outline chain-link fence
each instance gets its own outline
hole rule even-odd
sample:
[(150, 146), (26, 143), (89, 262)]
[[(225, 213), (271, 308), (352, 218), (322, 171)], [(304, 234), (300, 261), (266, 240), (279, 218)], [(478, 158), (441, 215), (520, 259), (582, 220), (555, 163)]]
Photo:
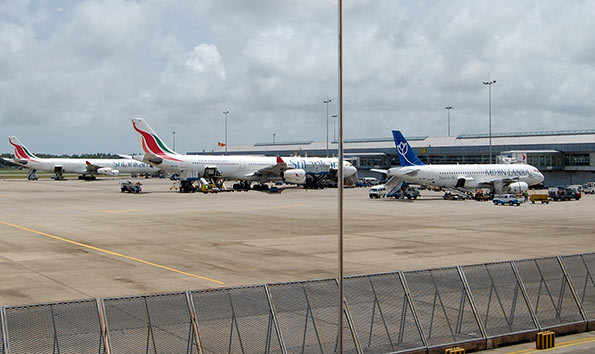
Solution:
[(463, 342), (483, 338), (481, 330), (473, 311), (469, 297), (457, 268), (452, 267), (448, 268), (404, 272), (406, 283), (413, 300), (414, 307), (422, 327), (428, 346), (431, 347)]
[(462, 267), (464, 275), (467, 281), (480, 321), (488, 337), (500, 336), (506, 334), (515, 334), (535, 330), (537, 326), (532, 316), (530, 307), (523, 294), (520, 281), (516, 277), (512, 264), (508, 262), (466, 266)]
[(24, 306), (13, 306), (4, 308), (7, 352), (15, 354), (20, 353), (104, 353), (104, 344), (100, 324), (100, 320), (97, 299)]
[(538, 324), (541, 329), (553, 327), (571, 323), (579, 322), (584, 320), (579, 307), (573, 294), (558, 258), (554, 257), (516, 261), (514, 263), (518, 271), (522, 282), (526, 290), (527, 294)]
[(404, 289), (401, 275), (397, 273), (358, 276), (345, 278), (344, 283), (344, 292), (363, 353), (378, 353), (395, 352), (413, 349), (421, 349), (425, 347), (424, 339), (415, 317), (410, 300)]
[[(302, 353), (336, 353), (339, 347), (338, 308), (338, 288), (336, 279), (321, 280), (202, 290), (174, 293), (76, 301), (34, 305), (2, 307), (0, 313), (0, 354), (31, 353), (123, 353), (130, 354), (184, 353), (188, 354), (227, 353), (263, 353), (267, 354)], [(344, 353), (401, 353), (419, 351), (451, 345), (473, 345), (512, 335), (527, 335), (543, 329), (557, 329), (584, 324), (595, 319), (595, 253), (424, 270), (347, 277), (344, 281), (345, 308), (344, 317)]]
[[(338, 349), (339, 330), (338, 323), (338, 288), (335, 279), (276, 284), (270, 285), (270, 293), (286, 348), (288, 353), (336, 353)], [(344, 318), (344, 353), (357, 353), (355, 339), (351, 334), (347, 318)]]
[(198, 345), (186, 293), (174, 293), (172, 294), (164, 294), (105, 299), (103, 303), (110, 345), (112, 353), (145, 354), (170, 353), (198, 353)]
[(221, 354), (226, 353), (258, 353), (271, 354), (282, 353), (281, 338), (277, 321), (273, 313), (267, 288), (263, 285), (248, 287), (204, 290), (191, 292), (193, 302), (203, 349), (203, 353)]
[(585, 312), (586, 317), (591, 321), (595, 321), (595, 253), (586, 254), (561, 257), (564, 265), (576, 292), (577, 297)]

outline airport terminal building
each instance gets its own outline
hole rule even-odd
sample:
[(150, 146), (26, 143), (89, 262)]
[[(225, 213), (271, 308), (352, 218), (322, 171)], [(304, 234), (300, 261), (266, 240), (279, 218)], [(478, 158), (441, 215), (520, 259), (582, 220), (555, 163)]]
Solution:
[[(595, 129), (584, 130), (507, 133), (493, 133), (491, 141), (491, 149), (494, 163), (509, 160), (524, 161), (536, 167), (544, 174), (546, 187), (564, 184), (581, 184), (595, 180)], [(457, 136), (445, 137), (415, 136), (406, 136), (410, 144), (423, 162), (427, 164), (485, 164), (490, 162), (490, 147), (488, 134), (462, 134)], [(375, 176), (369, 170), (373, 168), (386, 169), (399, 164), (394, 142), (392, 138), (344, 139), (344, 154), (359, 170), (359, 176)], [(228, 145), (228, 154), (298, 156), (328, 156), (337, 156), (337, 141), (328, 141), (328, 151), (326, 141), (296, 141), (294, 142), (279, 142), (257, 143), (250, 145)], [(211, 152), (189, 152), (189, 154), (222, 154), (225, 148), (219, 148)]]

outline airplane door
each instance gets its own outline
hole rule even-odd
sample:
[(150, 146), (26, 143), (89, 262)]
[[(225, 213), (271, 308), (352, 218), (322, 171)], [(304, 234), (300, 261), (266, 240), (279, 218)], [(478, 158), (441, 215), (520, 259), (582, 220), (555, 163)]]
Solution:
[(241, 161), (240, 159), (240, 164), (239, 162), (240, 168), (241, 170), (245, 170), (247, 167), (247, 163), (246, 161), (242, 159)]

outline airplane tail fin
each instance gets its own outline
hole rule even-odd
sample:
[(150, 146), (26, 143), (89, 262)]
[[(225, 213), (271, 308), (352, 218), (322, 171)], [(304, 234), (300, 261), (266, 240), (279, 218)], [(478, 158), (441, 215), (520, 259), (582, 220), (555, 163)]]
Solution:
[(399, 130), (394, 130), (392, 131), (400, 163), (401, 166), (420, 166), (425, 164), (418, 158), (413, 149)]
[(151, 154), (171, 159), (171, 156), (179, 155), (177, 153), (167, 146), (163, 140), (158, 136), (144, 119), (140, 118), (131, 118), (132, 124), (134, 129), (138, 134), (139, 139), (141, 146), (143, 150), (146, 154)]
[(9, 136), (8, 138), (9, 142), (14, 148), (14, 154), (16, 158), (24, 160), (29, 160), (38, 159), (38, 157), (31, 153), (22, 143), (17, 137), (13, 136)]

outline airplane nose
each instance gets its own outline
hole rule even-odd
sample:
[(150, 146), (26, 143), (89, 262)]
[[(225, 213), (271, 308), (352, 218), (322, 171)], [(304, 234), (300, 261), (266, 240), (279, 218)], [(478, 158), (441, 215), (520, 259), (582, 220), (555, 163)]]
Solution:
[(357, 169), (353, 166), (344, 166), (344, 172), (345, 176), (349, 177), (350, 176), (354, 175), (357, 171)]

